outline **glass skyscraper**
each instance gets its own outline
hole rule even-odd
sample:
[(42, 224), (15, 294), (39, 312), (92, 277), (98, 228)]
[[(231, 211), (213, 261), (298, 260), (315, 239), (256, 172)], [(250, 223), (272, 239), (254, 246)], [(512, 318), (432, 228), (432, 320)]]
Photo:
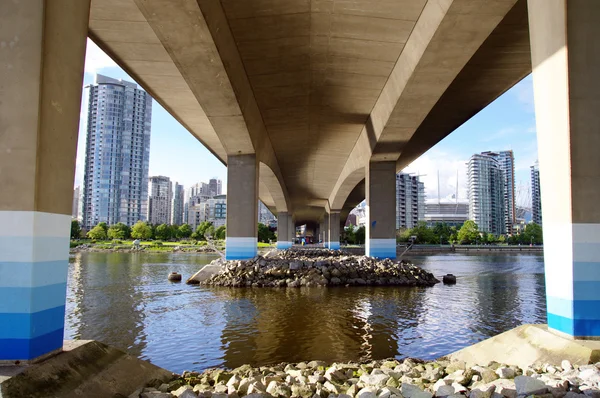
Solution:
[(105, 222), (110, 225), (119, 222), (132, 225), (139, 220), (145, 221), (148, 211), (148, 178), (151, 126), (152, 99), (149, 94), (138, 88), (136, 84), (96, 74), (95, 83), (86, 87), (88, 116), (83, 196), (83, 227), (89, 230), (100, 222)]
[(507, 234), (505, 214), (505, 176), (497, 153), (486, 152), (488, 153), (474, 154), (470, 159), (468, 165), (468, 187), (469, 209), (469, 219), (475, 221), (480, 231), (496, 235)]
[(540, 179), (539, 164), (537, 160), (534, 165), (530, 167), (531, 171), (531, 190), (532, 212), (532, 221), (538, 225), (542, 225), (542, 217), (541, 196)]

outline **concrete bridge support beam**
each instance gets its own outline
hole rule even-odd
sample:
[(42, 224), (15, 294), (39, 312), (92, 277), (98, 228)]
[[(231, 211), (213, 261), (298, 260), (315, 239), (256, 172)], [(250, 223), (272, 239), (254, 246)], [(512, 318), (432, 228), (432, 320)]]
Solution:
[(340, 212), (331, 211), (329, 214), (329, 228), (328, 232), (329, 236), (328, 243), (328, 248), (331, 250), (340, 250)]
[(291, 245), (293, 245), (296, 234), (295, 222), (292, 215), (288, 213), (288, 236), (291, 242)]
[(322, 224), (322, 233), (323, 247), (325, 248), (329, 248), (329, 214), (325, 212)]
[(249, 259), (255, 257), (257, 253), (258, 197), (259, 165), (255, 154), (228, 156), (227, 179), (227, 217), (226, 260), (234, 260)]
[(597, 152), (600, 145), (600, 80), (597, 75), (600, 65), (600, 24), (600, 3), (593, 0), (570, 1), (564, 0), (528, 0), (536, 118), (542, 193), (544, 250), (548, 327), (571, 337), (600, 338), (600, 206), (600, 157)]
[(277, 239), (277, 243), (276, 248), (282, 250), (290, 248), (292, 245), (290, 233), (290, 229), (288, 225), (290, 218), (288, 212), (279, 212), (277, 215), (277, 232), (278, 234)]
[(378, 258), (396, 258), (395, 222), (396, 218), (396, 194), (395, 190), (396, 184), (396, 161), (387, 161), (385, 162), (369, 162), (366, 168), (366, 226), (365, 255)]
[(0, 130), (0, 235), (0, 361), (29, 361), (61, 349), (63, 345), (65, 305), (73, 186), (90, 0), (48, 0), (22, 2), (0, 1), (0, 37), (4, 40), (0, 49), (0, 119), (2, 123)]

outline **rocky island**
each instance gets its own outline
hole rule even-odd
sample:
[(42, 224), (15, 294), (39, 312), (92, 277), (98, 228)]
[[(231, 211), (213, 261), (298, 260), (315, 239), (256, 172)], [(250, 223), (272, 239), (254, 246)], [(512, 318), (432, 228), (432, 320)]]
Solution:
[(385, 259), (376, 259), (371, 257), (352, 255), (337, 250), (315, 249), (289, 249), (282, 251), (273, 251), (264, 256), (258, 256), (250, 260), (238, 261), (215, 260), (189, 279), (186, 283), (213, 286), (238, 287), (298, 287), (337, 286), (431, 286), (440, 282), (432, 274), (410, 263)]

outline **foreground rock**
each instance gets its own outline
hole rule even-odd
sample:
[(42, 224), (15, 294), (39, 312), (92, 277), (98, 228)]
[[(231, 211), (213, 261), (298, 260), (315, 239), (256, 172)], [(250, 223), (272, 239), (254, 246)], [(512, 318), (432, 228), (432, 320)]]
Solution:
[(544, 365), (533, 365), (525, 369), (493, 362), (485, 366), (466, 367), (464, 362), (439, 360), (430, 363), (414, 359), (407, 359), (403, 361), (393, 360), (374, 361), (367, 363), (334, 363), (328, 366), (324, 362), (316, 361), (253, 368), (247, 364), (232, 370), (212, 369), (202, 373), (186, 372), (167, 383), (156, 382), (142, 391), (139, 397), (147, 397), (260, 398), (276, 397), (285, 398), (428, 398), (438, 397), (461, 398), (519, 398), (532, 397), (557, 398), (600, 398), (600, 363), (576, 367), (565, 361), (560, 366)]
[(240, 287), (258, 287), (345, 286), (385, 285), (404, 286), (431, 286), (440, 282), (432, 274), (412, 264), (385, 259), (380, 260), (364, 256), (347, 255), (342, 252), (321, 249), (303, 250), (290, 249), (278, 252), (271, 252), (264, 257), (258, 256), (248, 261), (227, 261), (219, 259), (206, 266), (207, 272), (201, 271), (188, 280), (188, 283), (215, 286)]

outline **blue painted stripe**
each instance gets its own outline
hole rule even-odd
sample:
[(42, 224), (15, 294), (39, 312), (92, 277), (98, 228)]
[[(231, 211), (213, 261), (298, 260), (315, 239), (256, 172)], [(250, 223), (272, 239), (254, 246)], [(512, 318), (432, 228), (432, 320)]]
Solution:
[(592, 320), (594, 319), (571, 319), (548, 312), (548, 326), (551, 328), (575, 337), (600, 337), (600, 319)]
[(65, 305), (62, 306), (34, 313), (0, 313), (0, 339), (30, 339), (38, 337), (60, 329), (64, 328)]
[(32, 288), (24, 287), (0, 287), (0, 313), (34, 313), (65, 305), (66, 295), (66, 282), (57, 284)]
[(384, 258), (395, 259), (396, 257), (396, 249), (392, 250), (379, 248), (371, 248), (368, 253), (366, 253), (367, 256), (377, 258)]
[(0, 338), (0, 360), (31, 360), (48, 353), (63, 347), (64, 329), (59, 329), (32, 339), (8, 339)]
[(330, 250), (339, 250), (340, 248), (340, 243), (338, 242), (329, 242), (328, 246)]
[(44, 286), (67, 282), (68, 270), (68, 259), (63, 260), (35, 262), (0, 262), (0, 287), (35, 287)]
[(8, 237), (4, 236), (0, 238), (0, 262), (34, 262), (49, 261), (68, 260), (69, 250), (69, 236), (61, 237), (46, 237), (42, 236), (36, 237)]
[(579, 262), (575, 261), (577, 262), (573, 262), (573, 281), (600, 281), (600, 262)]
[(563, 317), (572, 319), (600, 320), (600, 300), (571, 300), (549, 296), (547, 298), (547, 312)]
[(289, 248), (292, 247), (292, 243), (289, 241), (278, 241), (276, 246), (278, 250), (279, 249), (284, 250)]
[(573, 281), (573, 298), (575, 301), (580, 300), (600, 300), (600, 281)]

